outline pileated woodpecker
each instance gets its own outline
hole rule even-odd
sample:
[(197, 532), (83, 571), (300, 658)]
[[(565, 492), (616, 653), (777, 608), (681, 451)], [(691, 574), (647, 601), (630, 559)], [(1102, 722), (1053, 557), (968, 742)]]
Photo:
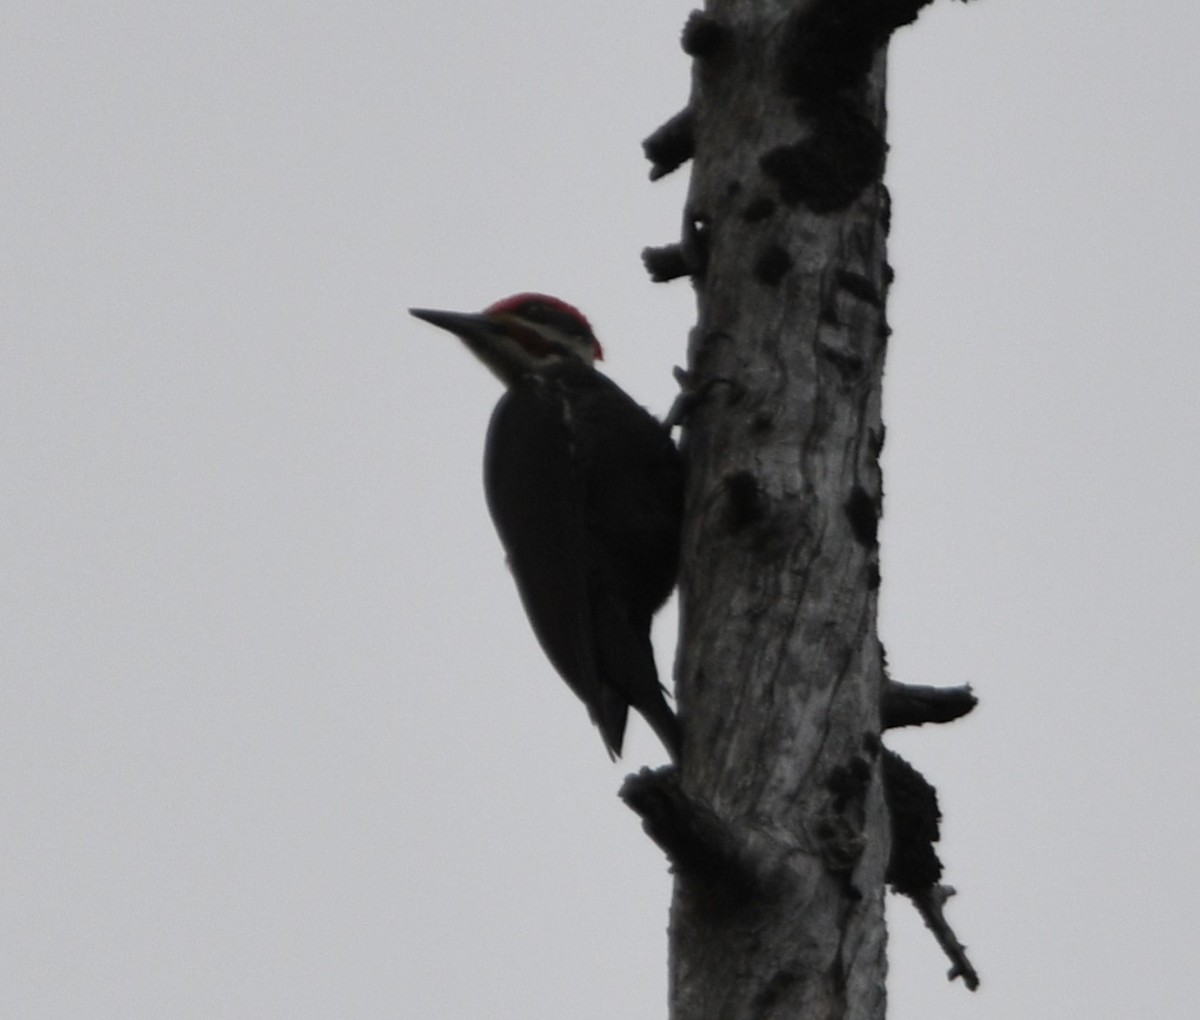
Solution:
[(643, 715), (677, 762), (680, 750), (679, 726), (659, 684), (650, 638), (651, 619), (673, 589), (677, 576), (683, 492), (683, 463), (667, 429), (593, 365), (603, 352), (586, 318), (576, 308), (549, 296), (525, 293), (499, 301), (478, 315), (412, 308), (413, 316), (454, 333), (508, 388), (491, 417), (484, 455), (484, 482), (488, 505), (533, 630), (555, 669), (586, 705), (612, 757), (620, 754), (630, 705)]

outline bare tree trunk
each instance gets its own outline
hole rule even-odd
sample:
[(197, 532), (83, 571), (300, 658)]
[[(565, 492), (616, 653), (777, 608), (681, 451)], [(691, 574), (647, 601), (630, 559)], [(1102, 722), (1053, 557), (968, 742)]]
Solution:
[(649, 832), (671, 853), (677, 874), (671, 922), (671, 1015), (674, 1020), (881, 1018), (885, 1011), (886, 937), (882, 905), (890, 839), (880, 776), (879, 709), (883, 670), (875, 626), (879, 575), (876, 527), (881, 501), (881, 378), (885, 346), (887, 194), (883, 185), (886, 29), (853, 22), (869, 4), (795, 0), (712, 0), (685, 32), (685, 46), (696, 57), (690, 110), (673, 128), (695, 150), (683, 245), (671, 254), (696, 281), (700, 316), (690, 344), (689, 388), (695, 399), (683, 433), (690, 474), (681, 584), (681, 642), (676, 681), (685, 739), (681, 782), (666, 777), (640, 801)]

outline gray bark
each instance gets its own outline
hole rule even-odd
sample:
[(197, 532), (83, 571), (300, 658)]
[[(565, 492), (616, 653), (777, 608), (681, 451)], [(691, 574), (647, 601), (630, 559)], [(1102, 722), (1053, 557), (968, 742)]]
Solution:
[[(695, 156), (681, 253), (696, 282), (700, 316), (689, 346), (689, 387), (697, 399), (683, 429), (689, 476), (681, 585), (681, 639), (675, 684), (685, 737), (681, 778), (640, 776), (626, 793), (675, 862), (677, 875), (671, 918), (670, 1016), (675, 1020), (876, 1019), (885, 1015), (884, 876), (888, 858), (888, 827), (879, 772), (881, 658), (876, 633), (881, 379), (885, 342), (887, 192), (875, 173), (842, 203), (824, 187), (810, 144), (829, 124), (779, 84), (788, 17), (811, 4), (773, 0), (710, 0), (706, 12), (728, 31), (716, 51), (695, 62), (689, 125)], [(854, 90), (856, 107), (883, 137), (885, 63), (883, 46)]]

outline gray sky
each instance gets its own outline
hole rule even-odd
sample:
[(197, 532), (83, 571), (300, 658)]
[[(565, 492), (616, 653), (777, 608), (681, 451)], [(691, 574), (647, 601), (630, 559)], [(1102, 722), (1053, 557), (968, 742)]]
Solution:
[[(482, 501), (479, 455), (498, 384), (455, 343), (404, 314), (409, 304), (470, 310), (520, 288), (553, 291), (586, 309), (607, 349), (609, 372), (657, 413), (669, 406), (693, 308), (689, 286), (648, 284), (637, 252), (676, 237), (685, 178), (648, 185), (638, 141), (687, 98), (688, 62), (675, 44), (689, 2), (354, 4), (66, 4), (9, 0), (0, 16), (1, 251), (0, 422), (4, 642), (0, 651), (0, 1016), (26, 1018), (663, 1017), (668, 880), (662, 858), (614, 794), (625, 772), (663, 755), (637, 721), (622, 765), (610, 765), (583, 710), (544, 662), (525, 623)], [(891, 1017), (1192, 1017), (1197, 936), (1198, 639), (1196, 258), (1200, 16), (1192, 2), (942, 1), (892, 45), (893, 336), (887, 372), (882, 634), (899, 680), (974, 684), (983, 704), (968, 722), (891, 741), (940, 787), (952, 917), (984, 979), (976, 997), (945, 981), (945, 962), (905, 901), (892, 901)], [(663, 617), (659, 661), (669, 663), (674, 622)]]

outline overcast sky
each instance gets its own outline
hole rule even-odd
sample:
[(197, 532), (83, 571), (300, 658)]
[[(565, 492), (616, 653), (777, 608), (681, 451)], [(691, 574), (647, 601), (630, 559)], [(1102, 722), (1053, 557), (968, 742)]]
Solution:
[[(637, 253), (676, 238), (686, 174), (650, 186), (638, 142), (687, 98), (689, 63), (676, 45), (685, 2), (71, 4), (9, 0), (0, 12), (0, 294), (0, 598), (0, 1016), (18, 1018), (663, 1018), (669, 881), (662, 857), (614, 794), (626, 772), (664, 756), (638, 719), (623, 764), (611, 765), (583, 710), (545, 663), (524, 620), (482, 500), (479, 458), (498, 384), (453, 340), (406, 316), (410, 304), (471, 310), (518, 289), (546, 289), (582, 306), (606, 346), (608, 372), (658, 414), (668, 408), (694, 308), (689, 284), (650, 285)], [(892, 1018), (1194, 1017), (1198, 933), (1200, 565), (1196, 527), (1200, 292), (1196, 280), (1200, 16), (1193, 1), (941, 0), (892, 45), (889, 184), (894, 198), (881, 629), (898, 680), (974, 684), (982, 705), (968, 721), (891, 740), (941, 789), (950, 917), (984, 978), (976, 996), (945, 980), (946, 963), (905, 900), (890, 902)], [(656, 634), (668, 673), (674, 624), (666, 613)]]

